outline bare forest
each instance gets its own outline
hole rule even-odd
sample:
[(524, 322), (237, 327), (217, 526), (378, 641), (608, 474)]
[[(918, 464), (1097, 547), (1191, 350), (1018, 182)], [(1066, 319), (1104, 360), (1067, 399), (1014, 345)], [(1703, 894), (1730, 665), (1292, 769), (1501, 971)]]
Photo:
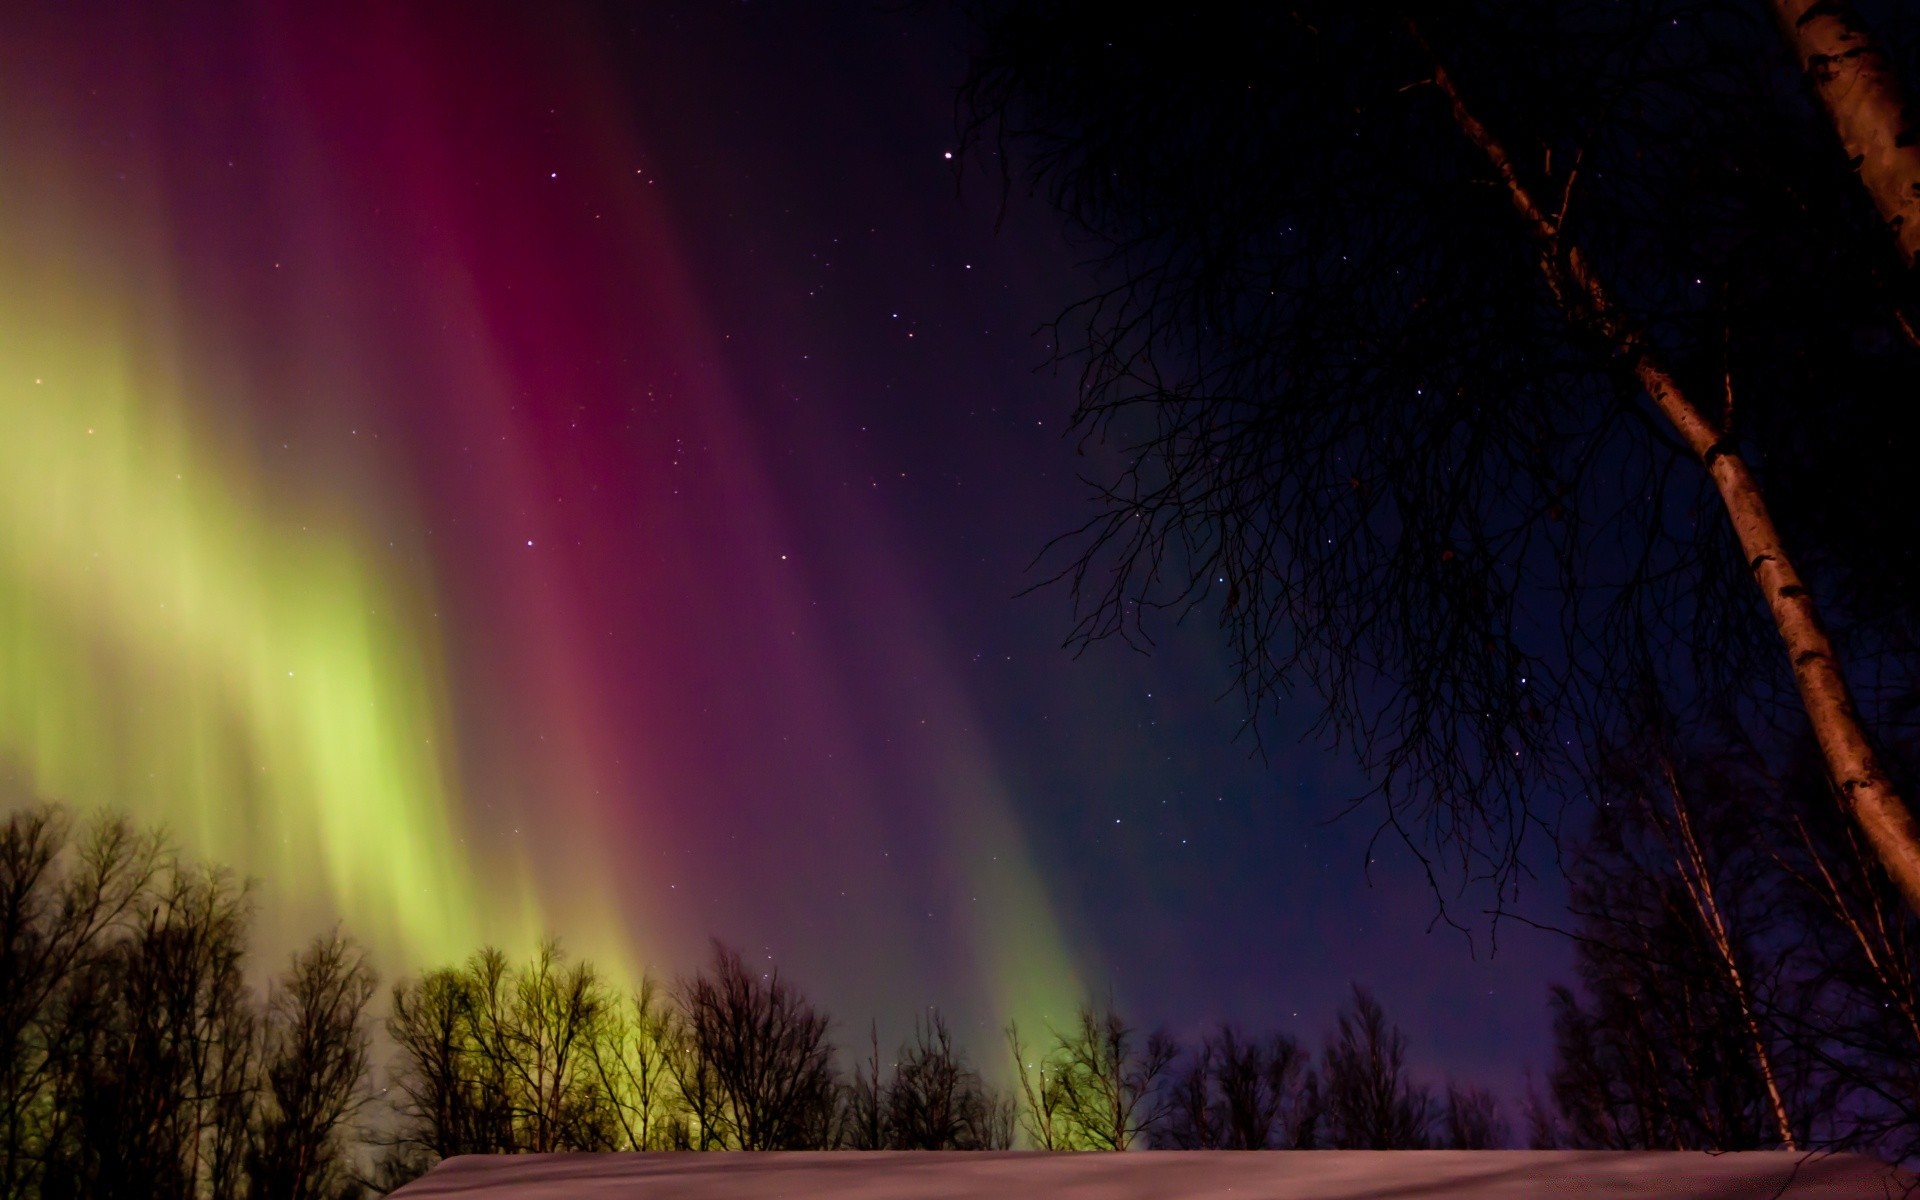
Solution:
[[(1164, 1032), (1138, 1030), (1110, 1003), (1090, 1001), (1067, 1022), (973, 1047), (960, 1044), (937, 1009), (921, 1015), (898, 1047), (837, 1024), (782, 973), (753, 969), (719, 941), (699, 970), (669, 983), (649, 979), (627, 992), (550, 942), (518, 962), (493, 948), (381, 988), (350, 936), (335, 929), (287, 959), (263, 992), (248, 984), (250, 889), (229, 874), (190, 863), (160, 837), (113, 818), (80, 819), (54, 806), (14, 812), (0, 829), (0, 1022), (5, 1054), (0, 1161), (5, 1197), (357, 1197), (385, 1192), (454, 1154), (570, 1151), (848, 1149), (1400, 1148), (1504, 1145), (1507, 1129), (1487, 1092), (1415, 1080), (1405, 1062), (1405, 1038), (1361, 987), (1316, 1052), (1289, 1033), (1210, 1029), (1185, 1046)], [(377, 1026), (388, 1056), (375, 1062)]]
[[(1737, 823), (1743, 794), (1771, 784), (1733, 752), (1710, 760), (1621, 762), (1597, 829), (1572, 868), (1581, 978), (1544, 996), (1556, 1028), (1556, 1056), (1517, 1105), (1467, 1080), (1421, 1078), (1410, 1064), (1406, 1036), (1359, 984), (1325, 1031), (1207, 1027), (1184, 1039), (1134, 1025), (1111, 1002), (1092, 998), (1066, 1021), (1029, 1031), (1010, 1024), (993, 1044), (963, 1045), (935, 1009), (896, 1047), (832, 1019), (780, 971), (753, 969), (720, 941), (694, 973), (623, 990), (551, 941), (520, 961), (491, 948), (381, 988), (349, 935), (330, 930), (285, 960), (263, 991), (249, 985), (249, 888), (224, 871), (190, 863), (160, 837), (113, 818), (82, 819), (51, 805), (12, 813), (0, 835), (0, 1037), (4, 1046), (0, 1157), (6, 1196), (355, 1197), (387, 1191), (453, 1154), (623, 1150), (872, 1149), (984, 1150), (1562, 1148), (1666, 1149), (1849, 1148), (1907, 1160), (1920, 1137), (1920, 994), (1908, 969), (1919, 928), (1839, 811), (1769, 831), (1761, 849)], [(1786, 785), (1819, 790), (1815, 761)]]

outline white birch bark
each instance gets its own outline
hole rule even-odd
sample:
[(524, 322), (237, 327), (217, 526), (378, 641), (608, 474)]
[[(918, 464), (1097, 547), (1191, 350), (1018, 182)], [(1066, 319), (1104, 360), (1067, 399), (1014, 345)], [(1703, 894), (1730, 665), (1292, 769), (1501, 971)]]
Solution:
[(1770, 0), (1775, 18), (1799, 65), (1830, 118), (1849, 161), (1894, 238), (1905, 265), (1912, 270), (1920, 258), (1920, 125), (1906, 105), (1893, 65), (1845, 0)]
[(1741, 1012), (1752, 1055), (1767, 1092), (1771, 1117), (1783, 1149), (1799, 1150), (1765, 1037), (1761, 1030), (1718, 897), (1706, 857), (1696, 837), (1686, 799), (1671, 765), (1662, 761), (1663, 770), (1673, 802), (1678, 845), (1665, 828), (1656, 807), (1647, 802), (1655, 823), (1668, 841), (1670, 851), (1684, 887), (1704, 930), (1708, 935)]
[(1789, 660), (1801, 700), (1822, 751), (1828, 771), (1853, 817), (1910, 907), (1920, 914), (1920, 827), (1877, 761), (1831, 642), (1820, 621), (1815, 604), (1786, 551), (1755, 476), (1707, 410), (1693, 401), (1644, 335), (1621, 310), (1577, 247), (1563, 243), (1558, 217), (1540, 203), (1517, 172), (1502, 143), (1472, 114), (1459, 90), (1436, 58), (1433, 82), (1446, 98), (1458, 128), (1484, 155), (1540, 249), (1542, 272), (1568, 318), (1603, 335), (1629, 360), (1640, 384), (1712, 479), (1733, 526), (1748, 567), (1767, 604)]

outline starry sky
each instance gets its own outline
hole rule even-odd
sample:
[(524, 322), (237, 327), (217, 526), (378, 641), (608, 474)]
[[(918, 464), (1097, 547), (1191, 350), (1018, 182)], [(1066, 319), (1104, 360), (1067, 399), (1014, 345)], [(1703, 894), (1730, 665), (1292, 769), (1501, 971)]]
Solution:
[[(262, 950), (272, 956), (336, 919), (370, 946), (388, 976), (552, 932), (620, 977), (690, 970), (714, 935), (776, 964), (831, 1010), (848, 1045), (875, 1019), (888, 1040), (937, 1003), (981, 1059), (998, 1064), (1000, 1024), (1063, 1019), (1081, 994), (1109, 992), (1135, 1019), (1185, 1032), (1222, 1017), (1320, 1039), (1350, 979), (1370, 984), (1411, 1037), (1415, 1065), (1516, 1090), (1547, 1058), (1545, 984), (1569, 974), (1564, 944), (1510, 923), (1490, 945), (1438, 927), (1425, 878), (1359, 814), (1329, 821), (1364, 784), (1341, 756), (1296, 736), (1314, 714), (1303, 696), (1255, 755), (1212, 622), (1160, 629), (1155, 652), (1062, 650), (1069, 598), (1033, 585), (1035, 554), (1087, 512), (1084, 483), (1114, 452), (1063, 438), (1074, 381), (1048, 367), (1043, 321), (1089, 286), (1077, 248), (1041, 204), (949, 161), (967, 29), (942, 11), (799, 3), (377, 4), (11, 5), (0, 19), (0, 761), (9, 805), (33, 794), (129, 812), (259, 881)], [(1560, 884), (1547, 870), (1521, 905), (1551, 918)]]

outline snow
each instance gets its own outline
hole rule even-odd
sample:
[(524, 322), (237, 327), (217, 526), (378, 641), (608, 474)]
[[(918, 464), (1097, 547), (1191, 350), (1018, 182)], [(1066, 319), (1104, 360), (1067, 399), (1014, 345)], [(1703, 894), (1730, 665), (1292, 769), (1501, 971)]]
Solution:
[(454, 1157), (392, 1195), (403, 1200), (628, 1200), (828, 1200), (980, 1200), (1030, 1196), (1067, 1200), (1340, 1200), (1387, 1196), (1401, 1200), (1565, 1196), (1594, 1200), (1609, 1197), (1692, 1197), (1704, 1200), (1899, 1196), (1915, 1185), (1916, 1177), (1864, 1156), (1761, 1153), (1528, 1151), (1274, 1152), (1142, 1152), (1098, 1154), (1019, 1152), (842, 1152), (575, 1154)]

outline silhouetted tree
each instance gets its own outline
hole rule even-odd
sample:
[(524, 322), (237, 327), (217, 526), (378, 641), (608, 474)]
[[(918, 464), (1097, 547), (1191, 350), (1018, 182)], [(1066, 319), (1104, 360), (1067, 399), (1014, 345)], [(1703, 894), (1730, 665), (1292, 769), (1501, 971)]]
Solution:
[(385, 1195), (426, 1174), (436, 1163), (431, 1153), (413, 1143), (387, 1141), (380, 1144), (364, 1183), (376, 1194)]
[(1318, 1073), (1311, 1069), (1306, 1071), (1301, 1091), (1301, 1102), (1291, 1133), (1291, 1143), (1294, 1149), (1317, 1149), (1323, 1146), (1322, 1128), (1326, 1118), (1326, 1097)]
[(1522, 1102), (1527, 1131), (1527, 1148), (1534, 1150), (1549, 1150), (1565, 1148), (1568, 1142), (1564, 1127), (1552, 1102), (1542, 1094), (1529, 1068), (1526, 1089)]
[(955, 1047), (943, 1017), (936, 1008), (928, 1017), (917, 1021), (913, 1040), (903, 1045), (882, 1096), (885, 1115), (885, 1144), (892, 1149), (923, 1150), (1006, 1149), (1012, 1141), (1011, 1103), (986, 1086)]
[[(1228, 629), (1256, 716), (1301, 678), (1320, 691), (1325, 721), (1374, 775), (1386, 823), (1420, 853), (1507, 888), (1518, 878), (1522, 840), (1584, 791), (1585, 752), (1626, 719), (1618, 697), (1643, 679), (1678, 697), (1798, 698), (1857, 825), (1912, 905), (1920, 905), (1920, 835), (1878, 757), (1822, 617), (1883, 631), (1849, 648), (1897, 664), (1912, 626), (1915, 558), (1872, 513), (1904, 508), (1913, 443), (1897, 431), (1898, 389), (1920, 363), (1893, 326), (1884, 233), (1832, 152), (1832, 134), (1783, 71), (1766, 10), (1694, 3), (1334, 4), (1115, 10), (1081, 0), (975, 4), (981, 43), (965, 92), (968, 140), (996, 134), (1095, 249), (1100, 290), (1055, 323), (1063, 358), (1081, 366), (1077, 428), (1117, 444), (1091, 519), (1066, 539), (1079, 641), (1147, 637), (1150, 613), (1212, 607)], [(1846, 463), (1846, 503), (1816, 482)]]
[[(1649, 771), (1619, 771), (1585, 848), (1571, 860), (1580, 988), (1555, 990), (1557, 1141), (1581, 1146), (1731, 1149), (1781, 1145), (1857, 1149), (1904, 1161), (1920, 1147), (1920, 1007), (1911, 966), (1920, 925), (1846, 816), (1815, 756), (1808, 752), (1794, 770), (1775, 776), (1753, 748), (1723, 739), (1678, 761), (1656, 753)], [(1776, 821), (1754, 822), (1756, 811), (1784, 814)]]
[(417, 981), (395, 983), (387, 1029), (400, 1057), (393, 1074), (402, 1146), (413, 1146), (436, 1159), (462, 1154), (506, 1149), (487, 1133), (495, 1123), (485, 1115), (487, 1099), (477, 1088), (468, 1016), (467, 980), (462, 972), (444, 968), (427, 974)]
[(620, 1127), (625, 1148), (646, 1151), (671, 1149), (679, 1099), (674, 1091), (669, 1059), (674, 1050), (675, 1018), (669, 998), (654, 977), (644, 977), (625, 1014), (611, 1008), (591, 1047), (595, 1067)]
[(77, 1061), (88, 1032), (75, 1025), (76, 1009), (67, 993), (78, 975), (91, 972), (113, 942), (128, 932), (139, 905), (163, 868), (163, 846), (159, 838), (136, 832), (125, 820), (100, 816), (76, 833), (68, 812), (41, 804), (9, 813), (0, 829), (0, 1197), (10, 1200), (36, 1195), (47, 1155), (66, 1143), (73, 1114), (53, 1101), (62, 1070)]
[(332, 1200), (361, 1194), (350, 1157), (349, 1124), (368, 1101), (369, 1040), (365, 1009), (376, 989), (376, 979), (359, 948), (337, 930), (298, 952), (269, 999), (261, 1077), (263, 1095), (247, 1157), (248, 1194), (254, 1200)]
[(1164, 1149), (1220, 1149), (1226, 1137), (1224, 1106), (1215, 1091), (1215, 1052), (1211, 1037), (1203, 1037), (1186, 1069), (1175, 1076), (1170, 1087), (1167, 1121), (1155, 1139)]
[(1823, 1084), (1809, 1101), (1824, 1117), (1811, 1123), (1817, 1145), (1866, 1151), (1897, 1161), (1911, 1161), (1920, 1151), (1920, 972), (1920, 920), (1906, 906), (1838, 802), (1817, 763), (1804, 762), (1778, 784), (1802, 793), (1793, 819), (1777, 832), (1771, 857), (1785, 879), (1774, 895), (1793, 931), (1787, 970), (1798, 994), (1791, 1003), (1764, 1011), (1770, 1029), (1789, 1044), (1806, 1047)]
[(756, 976), (748, 971), (738, 953), (716, 941), (707, 968), (682, 985), (679, 995), (687, 1051), (695, 1058), (690, 1078), (682, 1076), (683, 1095), (689, 1082), (713, 1096), (716, 1102), (703, 1102), (698, 1116), (701, 1144), (748, 1150), (823, 1148), (837, 1140), (835, 1071), (826, 1015), (815, 1010), (799, 991), (773, 971)]
[(485, 1045), (505, 1058), (514, 1096), (519, 1098), (517, 1122), (523, 1129), (526, 1147), (534, 1152), (610, 1149), (614, 1138), (612, 1107), (590, 1056), (604, 1014), (613, 1006), (607, 991), (588, 962), (566, 963), (557, 941), (549, 939), (514, 977), (509, 1010), (497, 1017), (489, 1012)]
[(971, 1128), (967, 1148), (992, 1151), (1013, 1149), (1019, 1128), (1017, 1095), (1010, 1091), (1003, 1091), (989, 1086), (983, 1088), (977, 1097), (978, 1103), (970, 1122)]
[(1023, 1040), (1015, 1023), (1010, 1021), (1004, 1032), (1015, 1069), (1022, 1104), (1019, 1110), (1020, 1127), (1035, 1148), (1048, 1151), (1077, 1149), (1074, 1128), (1068, 1117), (1063, 1067), (1052, 1052), (1027, 1045)]
[[(1153, 1133), (1165, 1118), (1168, 1102), (1162, 1079), (1177, 1053), (1177, 1045), (1163, 1032), (1155, 1031), (1142, 1038), (1110, 1004), (1085, 1004), (1078, 1010), (1076, 1024), (1067, 1032), (1054, 1031), (1054, 1042), (1037, 1066), (1034, 1078), (1022, 1082), (1029, 1101), (1028, 1132), (1043, 1149), (1126, 1150)], [(1023, 1050), (1011, 1033), (1017, 1061)]]
[(1807, 1132), (1809, 1045), (1784, 1038), (1779, 1018), (1794, 1005), (1790, 931), (1782, 922), (1780, 879), (1770, 854), (1772, 832), (1752, 820), (1753, 805), (1730, 762), (1701, 760), (1678, 772), (1662, 740), (1622, 755), (1609, 772), (1589, 840), (1569, 862), (1580, 991), (1560, 986), (1551, 992), (1557, 1058), (1550, 1080), (1567, 1144), (1594, 1148), (1740, 1150), (1801, 1145)]
[(1342, 1007), (1322, 1055), (1321, 1075), (1325, 1142), (1335, 1149), (1420, 1149), (1429, 1146), (1433, 1104), (1428, 1088), (1411, 1080), (1405, 1069), (1405, 1036), (1388, 1022), (1381, 1007), (1367, 990), (1355, 984), (1350, 1002)]
[(868, 1057), (857, 1065), (845, 1096), (846, 1115), (844, 1122), (847, 1148), (872, 1151), (889, 1148), (889, 1136), (876, 1021), (870, 1023)]
[(620, 1117), (595, 1054), (612, 1001), (590, 963), (568, 964), (557, 942), (548, 940), (517, 970), (497, 948), (483, 948), (458, 969), (444, 969), (396, 986), (388, 1027), (402, 1058), (395, 1078), (401, 1092), (402, 1140), (442, 1157), (463, 1153), (543, 1152), (610, 1149), (619, 1142)]
[(678, 1100), (677, 1111), (668, 1128), (671, 1149), (679, 1150), (723, 1150), (731, 1148), (726, 1109), (726, 1097), (713, 1064), (703, 1053), (677, 1000), (668, 1028), (666, 1065)]
[(1293, 1037), (1276, 1033), (1263, 1042), (1247, 1038), (1229, 1025), (1202, 1037), (1185, 1070), (1178, 1075), (1171, 1090), (1167, 1122), (1157, 1141), (1171, 1149), (1259, 1149), (1292, 1147), (1307, 1109), (1308, 1054)]
[(48, 1102), (65, 1117), (46, 1151), (43, 1197), (149, 1197), (164, 1200), (209, 1196), (217, 1200), (240, 1196), (247, 1127), (254, 1083), (256, 1020), (241, 974), (248, 915), (246, 891), (222, 872), (173, 864), (140, 908), (134, 929), (76, 971), (61, 999), (60, 1021), (67, 1029)]
[(1509, 1140), (1510, 1130), (1501, 1115), (1497, 1097), (1485, 1087), (1458, 1084), (1448, 1081), (1440, 1118), (1442, 1144), (1444, 1148), (1462, 1150), (1482, 1150), (1503, 1148)]

